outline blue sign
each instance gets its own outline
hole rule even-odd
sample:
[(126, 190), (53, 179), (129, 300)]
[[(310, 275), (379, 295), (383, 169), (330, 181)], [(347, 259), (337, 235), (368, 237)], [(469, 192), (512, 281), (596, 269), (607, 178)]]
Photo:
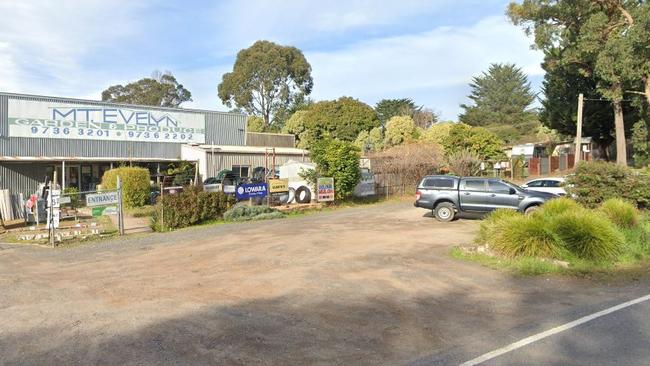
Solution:
[(235, 193), (238, 200), (243, 200), (256, 197), (263, 197), (267, 196), (268, 190), (266, 183), (254, 183), (252, 184), (243, 184), (238, 186)]

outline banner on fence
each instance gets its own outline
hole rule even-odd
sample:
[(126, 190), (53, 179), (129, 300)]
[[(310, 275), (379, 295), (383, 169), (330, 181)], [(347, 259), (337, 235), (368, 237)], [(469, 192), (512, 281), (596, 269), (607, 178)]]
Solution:
[(261, 198), (267, 196), (268, 192), (267, 183), (253, 183), (251, 184), (242, 184), (238, 186), (235, 193), (238, 200), (243, 200), (257, 197)]
[(317, 183), (317, 200), (320, 202), (334, 201), (335, 190), (334, 189), (334, 178), (318, 178)]

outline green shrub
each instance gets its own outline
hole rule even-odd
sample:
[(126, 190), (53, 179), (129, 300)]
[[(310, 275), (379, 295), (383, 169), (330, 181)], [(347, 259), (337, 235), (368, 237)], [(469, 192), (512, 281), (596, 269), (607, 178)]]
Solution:
[(589, 208), (594, 208), (609, 198), (621, 198), (633, 202), (640, 208), (650, 207), (650, 177), (646, 174), (639, 174), (632, 169), (611, 163), (600, 161), (594, 162), (582, 162), (578, 164), (573, 175), (569, 176), (567, 183), (568, 190), (578, 202)]
[(639, 215), (638, 211), (634, 205), (621, 199), (615, 198), (605, 200), (599, 210), (612, 222), (619, 227), (624, 228), (630, 228), (636, 226), (639, 221)]
[(518, 215), (504, 219), (498, 230), (492, 230), (489, 242), (491, 249), (500, 254), (507, 257), (531, 257), (556, 258), (560, 256), (562, 252), (562, 248), (555, 239), (554, 235), (544, 220), (531, 216)]
[(330, 177), (334, 178), (335, 190), (335, 195), (337, 200), (348, 198), (353, 192), (361, 177), (359, 167), (360, 151), (354, 144), (329, 138), (325, 138), (312, 145), (310, 152), (310, 159), (317, 165), (316, 172), (316, 176), (321, 177)]
[(235, 203), (233, 198), (221, 192), (206, 192), (194, 187), (186, 187), (184, 191), (178, 194), (172, 195), (166, 195), (159, 200), (156, 206), (156, 210), (152, 216), (152, 228), (157, 231), (161, 231), (186, 227), (210, 220), (218, 219), (222, 217), (223, 213)]
[(102, 178), (102, 188), (109, 190), (113, 190), (117, 188), (117, 177), (120, 176), (122, 183), (122, 193), (123, 203), (125, 207), (139, 207), (148, 203), (151, 190), (150, 178), (148, 169), (137, 167), (119, 167), (105, 172)]
[(245, 203), (238, 203), (224, 213), (224, 219), (227, 221), (242, 221), (259, 220), (281, 218), (285, 216), (283, 213), (265, 205), (257, 206), (250, 206)]
[(590, 210), (585, 210), (581, 212), (566, 212), (553, 218), (548, 226), (552, 231), (556, 239), (561, 245), (578, 258), (599, 261), (613, 259), (620, 251), (624, 243), (624, 237), (610, 221), (604, 216)]
[(79, 201), (80, 199), (79, 194), (79, 190), (75, 187), (68, 187), (64, 189), (63, 194), (69, 196), (71, 201), (71, 208), (75, 208), (79, 207)]

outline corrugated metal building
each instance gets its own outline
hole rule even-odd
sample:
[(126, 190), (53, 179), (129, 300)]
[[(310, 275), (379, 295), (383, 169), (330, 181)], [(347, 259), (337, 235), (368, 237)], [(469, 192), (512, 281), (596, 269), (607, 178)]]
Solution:
[[(294, 139), (291, 135), (246, 134), (246, 116), (242, 114), (178, 108), (166, 108), (110, 103), (88, 100), (6, 93), (0, 93), (0, 189), (9, 189), (16, 200), (19, 194), (28, 195), (34, 192), (38, 184), (57, 172), (58, 180), (66, 187), (75, 187), (83, 191), (95, 189), (104, 171), (118, 164), (132, 164), (148, 166), (152, 171), (172, 162), (183, 160), (197, 161), (203, 168), (199, 171), (205, 177), (221, 169), (249, 166), (252, 169), (240, 169), (241, 174), (262, 165), (267, 147), (293, 148)], [(183, 146), (202, 147), (211, 154), (200, 156), (183, 154)], [(307, 151), (290, 151), (287, 159), (279, 157), (278, 162), (299, 156), (304, 157)], [(212, 156), (216, 148), (222, 158), (208, 160), (208, 155)]]

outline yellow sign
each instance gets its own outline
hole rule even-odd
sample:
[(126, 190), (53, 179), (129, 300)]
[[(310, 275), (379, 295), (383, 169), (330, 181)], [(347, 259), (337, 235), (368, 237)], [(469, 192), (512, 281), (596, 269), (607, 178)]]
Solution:
[(288, 179), (269, 179), (269, 192), (272, 193), (286, 192), (289, 190), (288, 185)]

